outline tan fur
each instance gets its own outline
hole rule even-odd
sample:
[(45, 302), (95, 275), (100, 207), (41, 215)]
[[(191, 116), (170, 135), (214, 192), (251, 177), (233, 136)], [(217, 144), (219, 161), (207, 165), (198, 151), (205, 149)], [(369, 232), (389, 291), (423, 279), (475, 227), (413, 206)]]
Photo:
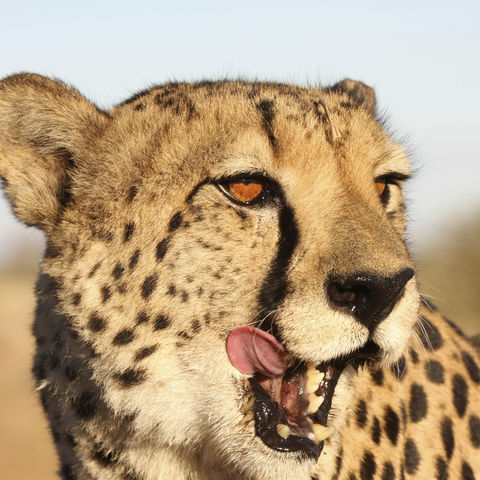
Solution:
[[(233, 82), (164, 85), (103, 113), (67, 85), (35, 75), (21, 74), (0, 81), (0, 172), (15, 214), (26, 223), (45, 230), (48, 247), (37, 286), (38, 302), (34, 331), (38, 343), (34, 371), (62, 463), (63, 479), (176, 479), (180, 480), (382, 478), (390, 462), (398, 477), (432, 479), (441, 460), (453, 479), (467, 462), (474, 471), (480, 469), (478, 448), (471, 444), (469, 429), (480, 394), (472, 362), (478, 361), (469, 343), (437, 314), (421, 307), (414, 277), (391, 313), (370, 335), (382, 349), (382, 386), (378, 385), (379, 372), (345, 370), (336, 391), (329, 420), (337, 432), (328, 440), (317, 464), (296, 454), (270, 450), (255, 434), (248, 380), (229, 363), (224, 344), (233, 328), (273, 319), (289, 352), (301, 360), (320, 363), (361, 348), (370, 332), (350, 315), (333, 309), (325, 294), (326, 277), (368, 271), (385, 278), (413, 265), (404, 242), (405, 215), (401, 187), (393, 184), (388, 205), (381, 205), (373, 179), (391, 172), (409, 174), (408, 160), (401, 146), (393, 141), (376, 120), (374, 90), (350, 79), (324, 90), (272, 84)], [(277, 181), (294, 216), (299, 238), (284, 274), (289, 286), (274, 311), (259, 312), (259, 298), (282, 242), (281, 209), (276, 203), (254, 208), (235, 205), (214, 185), (215, 179), (246, 173), (259, 173)], [(453, 405), (452, 381), (457, 374), (468, 384), (468, 400), (462, 416)], [(439, 425), (447, 415), (453, 423), (456, 448), (447, 459)], [(422, 419), (415, 418), (418, 396), (410, 396), (414, 384), (423, 385), (429, 408)], [(443, 383), (435, 383), (425, 377), (429, 360), (443, 363)], [(399, 418), (396, 442), (389, 441), (385, 411), (390, 407)], [(410, 442), (413, 438), (421, 456), (413, 472)], [(356, 422), (360, 402), (368, 404), (364, 422)], [(382, 438), (371, 433), (378, 420)], [(428, 318), (424, 332), (417, 316)], [(415, 348), (418, 358), (405, 353)]]

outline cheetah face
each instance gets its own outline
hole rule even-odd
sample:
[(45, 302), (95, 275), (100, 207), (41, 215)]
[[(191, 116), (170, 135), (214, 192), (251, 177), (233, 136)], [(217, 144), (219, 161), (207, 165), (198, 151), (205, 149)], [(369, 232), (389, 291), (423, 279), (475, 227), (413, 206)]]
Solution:
[[(74, 120), (89, 123), (75, 129), (89, 142), (74, 141), (43, 153), (45, 158), (62, 156), (66, 169), (55, 181), (70, 193), (51, 220), (47, 204), (34, 216), (17, 198), (13, 169), (0, 169), (19, 217), (46, 230), (50, 247), (41, 270), (58, 281), (57, 310), (67, 317), (72, 329), (72, 351), (82, 344), (93, 352), (85, 361), (107, 407), (114, 415), (129, 419), (132, 439), (146, 451), (142, 472), (154, 475), (156, 452), (166, 448), (210, 469), (222, 465), (247, 478), (286, 478), (311, 472), (323, 448), (342, 426), (339, 412), (348, 410), (357, 370), (365, 364), (392, 364), (400, 358), (415, 327), (418, 299), (412, 263), (404, 243), (404, 211), (401, 186), (410, 173), (403, 150), (391, 140), (373, 116), (372, 92), (365, 85), (346, 81), (326, 90), (232, 82), (213, 84), (169, 85), (141, 94), (104, 116), (82, 102), (83, 114)], [(51, 372), (52, 382), (69, 385), (61, 373)], [(82, 421), (75, 428), (88, 429)], [(48, 322), (37, 330), (48, 330)]]

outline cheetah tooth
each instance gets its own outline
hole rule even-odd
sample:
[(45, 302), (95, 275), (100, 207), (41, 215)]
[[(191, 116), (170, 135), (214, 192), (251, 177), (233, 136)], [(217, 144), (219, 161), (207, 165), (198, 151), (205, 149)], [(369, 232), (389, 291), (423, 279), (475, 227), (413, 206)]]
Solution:
[(277, 424), (277, 427), (276, 427), (278, 435), (285, 439), (289, 437), (290, 433), (290, 428), (285, 424)]
[(318, 388), (320, 383), (323, 379), (325, 375), (324, 373), (319, 371), (315, 369), (315, 365), (313, 363), (309, 363), (307, 369), (307, 379), (306, 386), (307, 392), (311, 394), (315, 392)]
[(334, 429), (331, 427), (326, 427), (319, 424), (313, 424), (312, 426), (314, 434), (316, 439), (319, 443), (325, 440), (331, 436), (334, 432)]
[(314, 394), (309, 394), (308, 397), (309, 404), (308, 407), (308, 413), (310, 414), (314, 414), (320, 407), (323, 404), (324, 398), (323, 396), (318, 396)]

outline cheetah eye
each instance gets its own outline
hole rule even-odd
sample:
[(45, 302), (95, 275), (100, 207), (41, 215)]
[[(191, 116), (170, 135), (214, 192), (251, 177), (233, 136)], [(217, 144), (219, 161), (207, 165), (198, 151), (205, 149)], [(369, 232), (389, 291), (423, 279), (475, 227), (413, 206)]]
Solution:
[(384, 206), (387, 204), (390, 198), (391, 188), (392, 185), (400, 186), (401, 182), (408, 179), (409, 175), (401, 173), (390, 173), (376, 178), (374, 182), (376, 190), (381, 201)]
[(266, 178), (259, 176), (236, 176), (236, 177), (224, 179), (218, 182), (217, 185), (224, 194), (231, 200), (238, 204), (245, 205), (252, 205), (274, 198), (273, 188), (271, 182)]

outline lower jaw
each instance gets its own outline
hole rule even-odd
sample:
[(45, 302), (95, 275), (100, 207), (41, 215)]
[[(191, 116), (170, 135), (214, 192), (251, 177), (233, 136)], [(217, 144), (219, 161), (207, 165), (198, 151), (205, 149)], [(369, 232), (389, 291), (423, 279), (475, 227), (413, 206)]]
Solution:
[(285, 438), (277, 433), (277, 425), (289, 425), (284, 412), (276, 402), (272, 402), (270, 396), (260, 385), (255, 379), (250, 379), (250, 383), (254, 396), (254, 404), (255, 434), (262, 440), (264, 444), (273, 449), (282, 452), (302, 452), (305, 456), (317, 459), (323, 448), (323, 443), (318, 443), (305, 436), (292, 434)]

